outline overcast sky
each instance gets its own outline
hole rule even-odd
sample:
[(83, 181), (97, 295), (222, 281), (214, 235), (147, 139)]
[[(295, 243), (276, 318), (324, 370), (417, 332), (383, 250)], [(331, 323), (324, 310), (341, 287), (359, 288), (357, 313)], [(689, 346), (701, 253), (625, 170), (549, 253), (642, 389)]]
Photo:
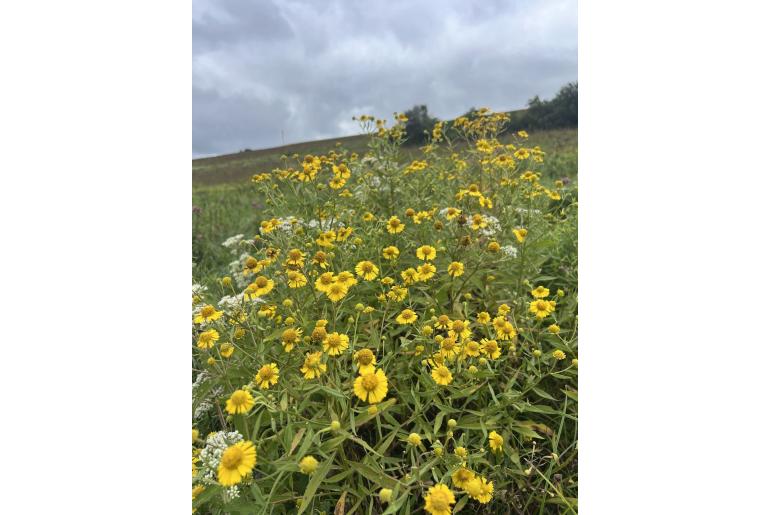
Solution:
[(537, 94), (548, 99), (566, 82), (577, 80), (577, 0), (456, 0), (452, 1), (350, 0), (193, 0), (193, 120), (192, 157), (230, 153), (246, 148), (256, 149), (309, 140), (355, 134), (359, 131), (351, 116), (367, 113), (382, 117), (424, 103), (433, 115), (443, 119), (458, 116), (472, 106), (508, 110), (524, 107), (528, 99)]

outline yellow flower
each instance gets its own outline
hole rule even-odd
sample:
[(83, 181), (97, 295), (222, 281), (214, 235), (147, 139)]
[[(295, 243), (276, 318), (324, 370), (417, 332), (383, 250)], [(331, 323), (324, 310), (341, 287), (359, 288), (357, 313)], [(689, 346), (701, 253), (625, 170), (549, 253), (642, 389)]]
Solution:
[(413, 324), (417, 319), (417, 315), (413, 310), (409, 309), (404, 309), (396, 318), (397, 322), (402, 325), (409, 324)]
[(325, 269), (329, 266), (327, 254), (322, 251), (317, 251), (314, 256), (312, 260), (313, 264), (315, 264), (321, 268), (321, 269)]
[[(467, 486), (469, 482), (476, 478), (475, 473), (469, 469), (463, 466), (456, 470), (451, 476), (452, 482), (455, 487), (463, 489)], [(459, 447), (455, 450), (455, 454), (462, 457), (461, 455), (464, 454), (467, 456), (467, 452), (458, 454), (457, 450), (462, 449), (465, 451), (464, 447)]]
[(298, 288), (306, 285), (308, 281), (304, 274), (300, 272), (294, 270), (287, 272), (287, 276), (288, 284), (290, 288)]
[(446, 219), (451, 221), (452, 220), (456, 218), (461, 214), (461, 210), (457, 208), (452, 207), (448, 207), (446, 210), (445, 215)]
[(453, 277), (458, 277), (463, 275), (464, 271), (464, 265), (460, 262), (454, 261), (450, 263), (447, 270), (449, 275)]
[(496, 340), (490, 340), (485, 338), (481, 340), (481, 352), (486, 355), (493, 359), (498, 359), (501, 354), (500, 349)]
[(321, 358), (322, 352), (317, 352), (306, 354), (305, 362), (304, 363), (300, 370), (304, 375), (305, 379), (311, 380), (319, 377), (327, 371), (327, 366), (321, 362)]
[(421, 281), (427, 281), (432, 278), (435, 274), (436, 268), (433, 264), (429, 263), (425, 263), (417, 267), (418, 279)]
[(300, 249), (294, 248), (289, 250), (287, 254), (287, 259), (285, 263), (292, 266), (300, 267), (304, 266), (304, 261), (305, 255)]
[(240, 483), (244, 477), (250, 474), (256, 463), (256, 450), (253, 443), (249, 441), (241, 441), (227, 448), (222, 454), (218, 468), (218, 480), (221, 485), (226, 486), (231, 486)]
[(423, 260), (431, 260), (435, 259), (436, 255), (436, 250), (434, 247), (427, 245), (423, 245), (417, 248), (416, 254), (417, 258)]
[(493, 496), (494, 486), (492, 481), (487, 482), (486, 478), (481, 477), (477, 477), (467, 483), (464, 489), (468, 494), (472, 498), (483, 504), (490, 502)]
[(398, 248), (394, 246), (389, 246), (384, 248), (382, 253), (383, 257), (387, 260), (394, 260), (399, 257), (400, 252)]
[(451, 515), (452, 511), (452, 506), (455, 502), (455, 497), (451, 490), (444, 484), (439, 484), (430, 488), (427, 495), (424, 497), (425, 501), (424, 509), (431, 515)]
[(234, 352), (235, 349), (233, 344), (228, 342), (225, 342), (220, 345), (220, 355), (225, 358), (230, 358)]
[(513, 229), (513, 233), (519, 243), (523, 243), (526, 237), (528, 232), (527, 229), (523, 228)]
[(199, 430), (194, 428), (192, 428), (192, 443), (194, 443), (199, 437)]
[(548, 288), (544, 288), (543, 286), (538, 286), (538, 287), (534, 289), (531, 291), (531, 295), (536, 298), (543, 298), (548, 296), (550, 292)]
[(504, 440), (502, 436), (495, 431), (491, 431), (489, 434), (489, 443), (490, 447), (493, 452), (497, 452), (502, 451)]
[(410, 433), (410, 434), (407, 439), (407, 441), (410, 445), (415, 446), (419, 445), (421, 441), (421, 437), (416, 433)]
[(358, 369), (358, 373), (362, 375), (375, 372), (376, 357), (370, 349), (367, 348), (354, 352), (353, 359)]
[(281, 334), (281, 339), (285, 352), (290, 352), (299, 341), (302, 335), (302, 329), (288, 328)]
[(318, 461), (312, 456), (305, 456), (300, 460), (299, 465), (300, 470), (304, 474), (310, 475), (315, 472), (318, 467)]
[(372, 213), (368, 212), (362, 216), (362, 219), (367, 222), (373, 221), (375, 218), (375, 217)]
[(337, 302), (343, 298), (348, 292), (348, 287), (344, 284), (338, 281), (334, 281), (328, 288), (325, 293), (329, 299), (333, 302)]
[(387, 377), (380, 368), (375, 372), (371, 372), (360, 375), (354, 380), (354, 392), (357, 397), (363, 401), (367, 401), (371, 404), (377, 403), (383, 400), (387, 394), (388, 388), (388, 384)]
[(407, 297), (408, 293), (408, 289), (404, 287), (395, 286), (387, 293), (387, 297), (392, 300), (399, 302), (403, 301)]
[(202, 332), (199, 336), (197, 347), (201, 349), (209, 349), (213, 347), (215, 343), (219, 339), (220, 335), (217, 331), (213, 329), (209, 329), (209, 330)]
[(529, 311), (534, 314), (537, 319), (542, 319), (549, 315), (554, 309), (551, 304), (547, 301), (543, 300), (535, 300), (530, 303)]
[(261, 389), (268, 389), (272, 385), (277, 384), (279, 376), (279, 369), (275, 363), (271, 363), (262, 367), (261, 367), (254, 379)]
[(316, 279), (315, 284), (315, 288), (320, 291), (324, 293), (328, 291), (329, 287), (335, 282), (334, 274), (331, 272), (324, 272)]
[(452, 381), (453, 377), (447, 366), (441, 365), (431, 371), (431, 376), (437, 384), (444, 386), (449, 385)]
[(348, 288), (354, 285), (358, 282), (355, 277), (351, 272), (347, 271), (342, 271), (336, 276), (336, 281), (342, 283)]
[(335, 332), (334, 332), (327, 335), (323, 342), (323, 348), (329, 355), (334, 356), (342, 354), (342, 352), (348, 348), (349, 340), (349, 336)]
[(387, 223), (387, 231), (392, 234), (396, 234), (402, 232), (404, 229), (406, 225), (402, 224), (399, 218), (395, 216), (391, 216)]
[(477, 318), (478, 323), (483, 324), (481, 325), (486, 325), (490, 322), (491, 318), (489, 313), (485, 311), (483, 311), (478, 313)]
[(459, 457), (463, 459), (463, 460), (467, 458), (468, 453), (466, 448), (461, 446), (459, 446), (455, 448), (454, 453)]
[(497, 332), (497, 338), (505, 341), (515, 338), (518, 334), (516, 330), (510, 322), (505, 321), (501, 327), (496, 328)]
[(434, 325), (437, 328), (447, 330), (450, 326), (452, 321), (451, 320), (449, 316), (442, 314), (437, 319)]
[(205, 486), (199, 484), (192, 488), (192, 500), (193, 500), (205, 490)]
[(362, 261), (357, 264), (355, 268), (357, 275), (365, 280), (369, 281), (374, 279), (377, 277), (379, 270), (371, 261)]
[(547, 329), (550, 333), (554, 334), (558, 334), (560, 332), (560, 328), (559, 326), (555, 324), (551, 324)]
[(258, 297), (264, 295), (268, 293), (273, 289), (274, 285), (274, 281), (263, 276), (258, 276), (252, 284), (255, 288), (253, 294), (253, 295)]
[(468, 340), (465, 344), (463, 349), (463, 353), (465, 357), (475, 357), (479, 356), (481, 349), (481, 345), (477, 342), (472, 340)]
[(453, 321), (450, 327), (449, 335), (454, 335), (458, 337), (463, 339), (467, 338), (471, 336), (470, 322), (465, 320), (458, 319)]
[(557, 360), (562, 360), (566, 358), (566, 354), (563, 351), (559, 350), (555, 350), (554, 352), (553, 350), (552, 356)]
[(405, 285), (413, 284), (419, 280), (419, 274), (415, 269), (411, 267), (401, 272), (401, 276), (404, 281)]
[(452, 358), (459, 354), (460, 348), (459, 344), (457, 342), (455, 335), (451, 335), (441, 339), (439, 352), (442, 357), (451, 359)]
[(248, 412), (254, 405), (254, 399), (248, 391), (239, 389), (234, 392), (226, 402), (226, 411), (230, 414), (242, 414)]
[(214, 321), (218, 319), (223, 315), (223, 311), (218, 311), (211, 305), (204, 305), (193, 319), (196, 324), (201, 324), (205, 322), (210, 322)]

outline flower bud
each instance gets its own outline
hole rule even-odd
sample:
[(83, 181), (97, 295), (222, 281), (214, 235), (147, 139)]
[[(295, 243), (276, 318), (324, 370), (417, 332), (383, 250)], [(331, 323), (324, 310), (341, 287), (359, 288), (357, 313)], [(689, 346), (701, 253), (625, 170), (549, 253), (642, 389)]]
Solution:
[(382, 503), (390, 503), (391, 501), (393, 492), (392, 489), (384, 488), (382, 488), (379, 493), (379, 498)]

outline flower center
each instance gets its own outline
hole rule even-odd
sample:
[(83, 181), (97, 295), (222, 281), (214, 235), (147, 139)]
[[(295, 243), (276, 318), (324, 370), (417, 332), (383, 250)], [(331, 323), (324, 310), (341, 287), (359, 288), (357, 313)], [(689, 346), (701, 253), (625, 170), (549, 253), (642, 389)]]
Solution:
[(237, 447), (233, 447), (226, 450), (222, 455), (221, 462), (224, 467), (228, 469), (235, 469), (240, 465), (243, 458), (243, 454), (241, 450)]
[(214, 314), (215, 310), (213, 306), (207, 305), (202, 308), (200, 312), (202, 316), (207, 317), (208, 317)]
[(268, 285), (268, 280), (264, 277), (260, 277), (256, 279), (255, 283), (259, 288), (263, 288)]
[(373, 358), (374, 357), (372, 352), (367, 349), (368, 350), (363, 350), (360, 352), (358, 356), (358, 360), (359, 364), (364, 365), (368, 365), (372, 362)]
[(374, 373), (370, 373), (363, 376), (362, 384), (365, 390), (370, 391), (374, 391), (378, 384), (378, 379)]
[(435, 511), (443, 511), (449, 509), (449, 500), (446, 495), (442, 492), (434, 492), (432, 498), (432, 505)]
[(236, 391), (232, 396), (231, 399), (233, 403), (234, 404), (238, 406), (245, 405), (247, 401), (247, 397), (245, 392), (240, 391)]
[(274, 370), (270, 367), (262, 367), (264, 368), (260, 369), (259, 374), (262, 380), (267, 380), (271, 379), (274, 375)]

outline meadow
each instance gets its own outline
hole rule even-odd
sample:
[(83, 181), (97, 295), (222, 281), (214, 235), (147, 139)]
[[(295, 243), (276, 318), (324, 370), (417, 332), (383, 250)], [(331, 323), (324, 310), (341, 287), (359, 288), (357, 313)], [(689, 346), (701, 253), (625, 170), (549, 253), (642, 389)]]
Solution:
[(390, 514), (395, 513), (577, 513), (577, 130), (568, 129), (537, 132), (507, 131), (508, 114), (479, 110), (473, 116), (436, 124), (425, 146), (405, 146), (403, 114), (390, 121), (361, 116), (362, 135), (193, 161), (192, 422), (192, 508), (200, 513)]

